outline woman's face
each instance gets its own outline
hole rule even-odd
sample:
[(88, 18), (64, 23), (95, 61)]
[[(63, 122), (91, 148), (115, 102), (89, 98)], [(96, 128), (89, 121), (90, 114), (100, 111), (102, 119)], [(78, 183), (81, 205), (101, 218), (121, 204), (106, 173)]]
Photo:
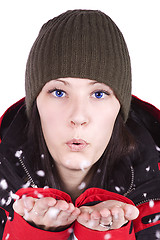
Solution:
[(52, 80), (45, 85), (37, 98), (37, 104), (44, 136), (48, 149), (57, 166), (64, 168), (78, 170), (89, 170), (92, 165), (100, 158), (109, 142), (117, 115), (120, 109), (120, 104), (113, 92), (107, 85), (97, 82), (93, 80), (77, 78), (60, 78), (56, 80)]

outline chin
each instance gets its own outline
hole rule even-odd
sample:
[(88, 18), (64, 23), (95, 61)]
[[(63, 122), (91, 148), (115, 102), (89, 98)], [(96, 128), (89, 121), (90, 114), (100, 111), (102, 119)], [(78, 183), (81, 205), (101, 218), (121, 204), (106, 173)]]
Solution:
[(89, 160), (85, 158), (77, 159), (75, 158), (71, 160), (66, 160), (65, 162), (65, 166), (69, 169), (70, 169), (74, 170), (79, 171), (79, 170), (84, 171), (88, 169), (92, 166), (91, 162)]

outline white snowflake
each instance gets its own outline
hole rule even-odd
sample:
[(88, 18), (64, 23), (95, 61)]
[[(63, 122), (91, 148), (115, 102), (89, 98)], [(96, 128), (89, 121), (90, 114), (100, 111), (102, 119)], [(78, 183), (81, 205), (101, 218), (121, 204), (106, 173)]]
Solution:
[(10, 235), (8, 232), (5, 238), (5, 240), (8, 240)]
[(60, 210), (54, 207), (50, 207), (48, 211), (48, 215), (52, 218), (55, 219), (58, 215), (60, 211)]
[(27, 221), (29, 220), (29, 214), (27, 210), (28, 209), (24, 209), (24, 214), (23, 218)]
[(44, 159), (44, 154), (41, 154), (41, 159)]
[(156, 238), (159, 239), (160, 239), (160, 230), (156, 231)]
[(143, 196), (146, 197), (147, 197), (147, 193), (143, 193)]
[(86, 183), (84, 182), (82, 182), (78, 187), (79, 190), (81, 190), (85, 188), (86, 187)]
[(1, 205), (5, 205), (6, 203), (6, 201), (3, 197), (1, 200)]
[(107, 233), (104, 237), (105, 240), (107, 240), (111, 239), (111, 234)]
[(27, 181), (23, 186), (22, 184), (22, 188), (28, 188), (30, 185), (31, 184), (30, 181)]
[(159, 151), (160, 151), (160, 147), (156, 146), (156, 150)]
[(94, 220), (90, 220), (88, 223), (89, 227), (92, 228), (94, 227), (95, 223), (95, 221)]
[(43, 194), (39, 193), (36, 189), (34, 192), (35, 196), (36, 194), (39, 199), (44, 197)]
[(7, 206), (11, 203), (12, 199), (11, 197), (8, 197), (8, 200), (6, 202), (6, 206)]
[(158, 216), (157, 214), (153, 220), (154, 223), (160, 220), (160, 214), (158, 214)]
[(150, 167), (149, 165), (146, 169), (147, 173), (148, 172), (150, 171)]
[(7, 181), (4, 179), (3, 178), (0, 182), (0, 187), (4, 190), (6, 190), (8, 187)]
[(13, 219), (9, 216), (7, 217), (8, 221), (11, 221)]
[(9, 194), (12, 199), (17, 200), (19, 199), (19, 197), (16, 193), (15, 195), (11, 190)]
[(22, 150), (18, 150), (17, 152), (16, 150), (15, 157), (20, 158), (23, 152)]
[(121, 192), (121, 191), (120, 187), (116, 186), (115, 185), (115, 189), (117, 192)]
[(38, 170), (36, 173), (38, 176), (43, 177), (45, 176), (45, 172), (42, 170)]
[(152, 200), (149, 201), (149, 206), (150, 208), (154, 207), (154, 201)]
[(73, 232), (73, 228), (69, 228), (68, 231), (68, 233), (72, 234), (71, 233)]
[(73, 235), (73, 240), (78, 240), (74, 234)]
[(80, 165), (81, 170), (84, 171), (85, 169), (86, 168), (90, 166), (90, 162), (86, 160), (85, 160), (81, 162)]

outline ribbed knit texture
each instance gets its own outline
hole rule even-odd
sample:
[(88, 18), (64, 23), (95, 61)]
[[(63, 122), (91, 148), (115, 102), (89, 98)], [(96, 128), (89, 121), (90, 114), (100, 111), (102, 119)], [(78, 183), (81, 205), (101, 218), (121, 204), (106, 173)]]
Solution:
[(97, 10), (70, 10), (52, 19), (43, 25), (35, 42), (30, 52), (26, 68), (26, 77), (25, 81), (26, 91), (26, 101), (27, 113), (30, 118), (32, 104), (45, 84), (49, 81), (54, 79), (68, 77), (81, 78), (85, 78), (102, 82), (111, 87), (121, 104), (124, 121), (126, 121), (130, 107), (131, 95), (131, 71), (130, 60), (126, 44), (122, 34), (114, 22), (105, 14)]

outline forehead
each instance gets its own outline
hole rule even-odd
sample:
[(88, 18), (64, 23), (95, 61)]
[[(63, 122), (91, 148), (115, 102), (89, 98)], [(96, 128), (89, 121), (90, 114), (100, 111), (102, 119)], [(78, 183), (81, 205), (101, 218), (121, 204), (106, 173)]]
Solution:
[(83, 78), (75, 78), (67, 77), (65, 78), (60, 78), (49, 81), (46, 85), (52, 84), (59, 83), (63, 84), (67, 86), (94, 86), (94, 85), (104, 87), (110, 88), (111, 91), (111, 88), (107, 85), (101, 82), (97, 82), (99, 81)]

